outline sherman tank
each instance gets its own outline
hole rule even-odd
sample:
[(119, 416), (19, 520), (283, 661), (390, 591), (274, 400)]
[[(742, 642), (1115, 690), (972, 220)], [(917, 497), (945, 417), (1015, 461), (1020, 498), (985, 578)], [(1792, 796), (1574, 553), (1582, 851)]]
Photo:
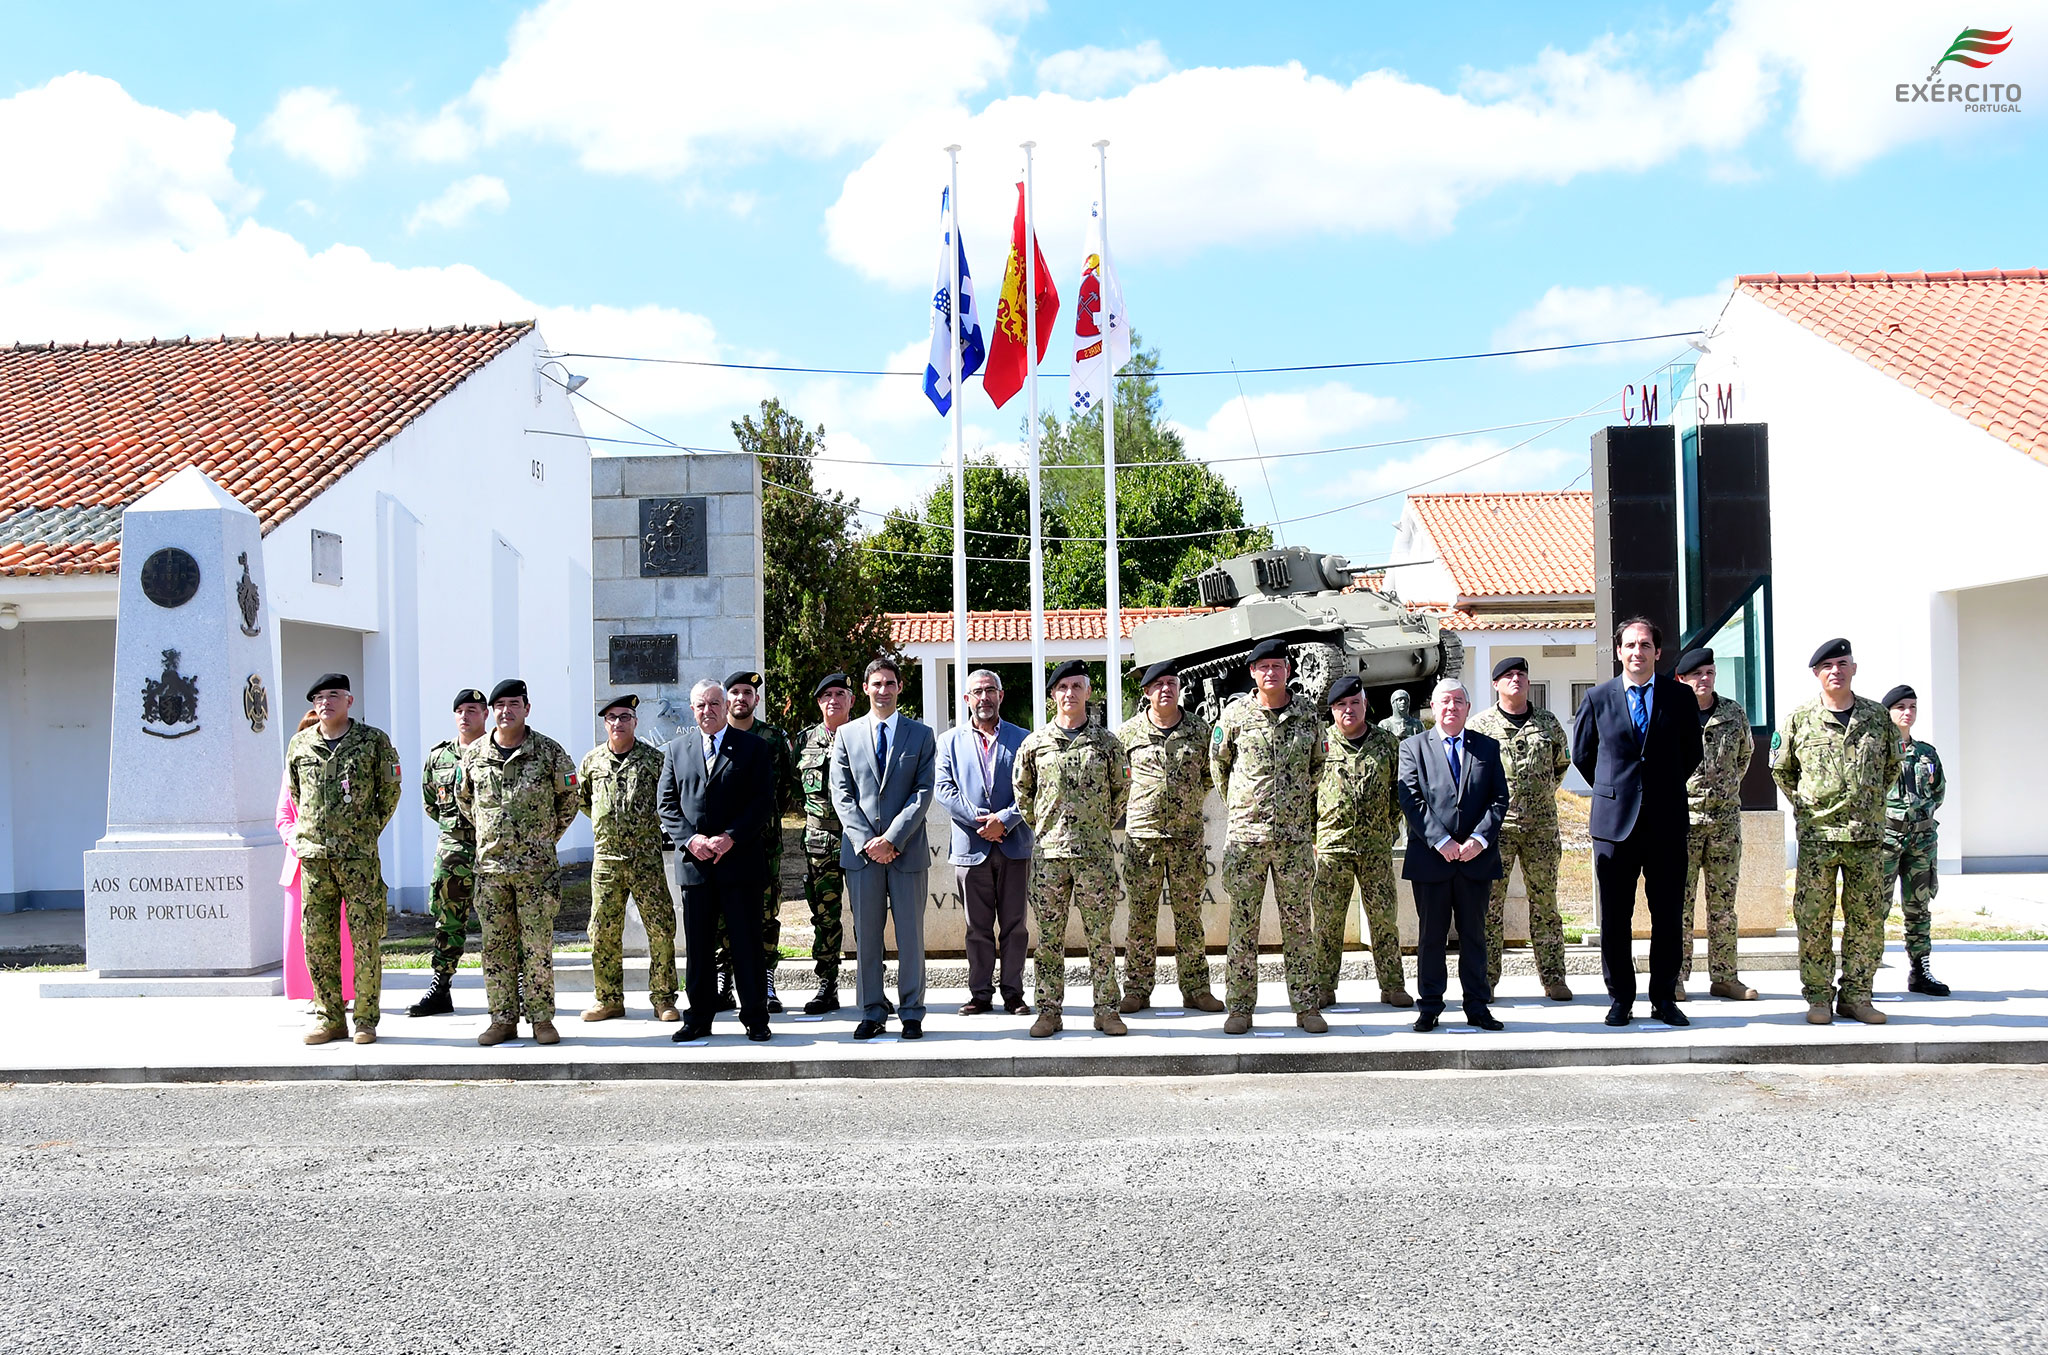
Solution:
[(1294, 666), (1290, 686), (1320, 711), (1330, 685), (1341, 675), (1357, 675), (1369, 693), (1415, 687), (1442, 677), (1459, 677), (1463, 666), (1463, 642), (1432, 615), (1409, 610), (1392, 592), (1353, 587), (1353, 569), (1347, 558), (1291, 546), (1223, 560), (1196, 577), (1201, 604), (1222, 610), (1146, 622), (1133, 630), (1134, 660), (1139, 670), (1162, 660), (1174, 660), (1199, 713), (1213, 724), (1228, 703), (1252, 689), (1246, 660), (1254, 646), (1275, 636), (1287, 641)]

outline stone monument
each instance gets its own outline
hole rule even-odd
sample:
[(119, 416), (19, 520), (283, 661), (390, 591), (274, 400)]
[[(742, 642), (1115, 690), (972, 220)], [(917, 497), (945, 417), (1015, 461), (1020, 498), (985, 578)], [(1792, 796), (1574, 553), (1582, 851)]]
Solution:
[(282, 771), (269, 614), (264, 588), (261, 533), (257, 518), (198, 469), (187, 467), (135, 503), (123, 515), (107, 831), (84, 859), (87, 964), (105, 978), (248, 975), (278, 968), (282, 961), (283, 845), (273, 822)]

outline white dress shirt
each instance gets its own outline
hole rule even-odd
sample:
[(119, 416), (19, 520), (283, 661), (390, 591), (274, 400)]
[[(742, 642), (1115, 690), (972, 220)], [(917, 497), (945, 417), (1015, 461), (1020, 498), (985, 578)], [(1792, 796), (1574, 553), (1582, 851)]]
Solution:
[[(1456, 735), (1444, 735), (1439, 730), (1440, 744), (1446, 758), (1446, 767), (1452, 766), (1450, 755), (1452, 749), (1456, 747), (1458, 758), (1458, 770), (1462, 776), (1464, 760), (1470, 755), (1463, 743), (1463, 731)], [(1455, 845), (1453, 839), (1447, 835), (1436, 844), (1439, 850), (1446, 845)], [(1482, 851), (1488, 845), (1483, 837), (1475, 834), (1470, 840), (1477, 842)]]

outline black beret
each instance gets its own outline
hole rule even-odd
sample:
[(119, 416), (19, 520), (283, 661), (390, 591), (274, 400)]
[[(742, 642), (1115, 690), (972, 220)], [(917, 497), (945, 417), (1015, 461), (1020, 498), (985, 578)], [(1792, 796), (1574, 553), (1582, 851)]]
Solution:
[(1157, 662), (1144, 669), (1140, 679), (1140, 690), (1148, 687), (1153, 683), (1165, 677), (1179, 675), (1179, 670), (1175, 661), (1170, 659)]
[(490, 692), (490, 701), (493, 705), (500, 700), (514, 697), (528, 699), (527, 685), (521, 679), (509, 678), (498, 683)]
[(749, 685), (758, 689), (765, 684), (763, 677), (758, 671), (748, 670), (743, 670), (732, 674), (725, 680), (724, 687), (730, 688), (739, 685)]
[(1344, 675), (1339, 677), (1331, 684), (1327, 696), (1327, 704), (1334, 706), (1337, 702), (1362, 693), (1362, 681), (1356, 675)]
[(1850, 642), (1845, 638), (1835, 638), (1824, 643), (1813, 653), (1807, 666), (1811, 669), (1838, 658), (1852, 657)]
[(826, 691), (837, 688), (852, 692), (853, 688), (849, 676), (843, 672), (833, 672), (820, 679), (814, 688), (813, 699), (821, 698)]
[(609, 698), (601, 703), (598, 708), (597, 714), (600, 718), (613, 709), (621, 707), (636, 713), (639, 700), (638, 694), (628, 693)]
[(1278, 658), (1291, 660), (1287, 642), (1276, 637), (1263, 641), (1253, 648), (1247, 659), (1247, 665), (1270, 659)]
[(1715, 665), (1715, 658), (1713, 649), (1703, 647), (1687, 650), (1680, 656), (1673, 673), (1681, 676), (1703, 667)]
[(319, 691), (332, 689), (347, 692), (351, 691), (350, 680), (346, 674), (332, 672), (323, 675), (314, 680), (308, 690), (306, 699), (310, 702)]
[(1491, 681), (1498, 681), (1508, 673), (1518, 669), (1526, 674), (1529, 670), (1526, 658), (1519, 656), (1511, 656), (1496, 662), (1491, 671)]
[(1061, 663), (1052, 670), (1048, 682), (1048, 687), (1056, 686), (1061, 682), (1074, 677), (1088, 678), (1087, 662), (1076, 659)]
[(465, 688), (458, 692), (454, 699), (452, 709), (457, 711), (465, 704), (488, 705), (485, 695), (481, 690), (473, 688)]
[(1906, 700), (1917, 700), (1917, 694), (1911, 686), (1906, 684), (1899, 684), (1886, 693), (1881, 704), (1888, 710), (1894, 707), (1900, 702)]

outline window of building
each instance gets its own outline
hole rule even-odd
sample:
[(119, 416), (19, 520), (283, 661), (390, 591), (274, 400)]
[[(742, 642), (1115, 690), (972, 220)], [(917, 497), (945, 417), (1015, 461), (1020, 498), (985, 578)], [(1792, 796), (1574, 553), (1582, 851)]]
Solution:
[(1575, 716), (1581, 704), (1596, 684), (1592, 682), (1572, 682), (1571, 689), (1572, 712)]
[(1548, 693), (1550, 684), (1546, 681), (1531, 683), (1531, 701), (1535, 707), (1548, 710), (1550, 706)]

